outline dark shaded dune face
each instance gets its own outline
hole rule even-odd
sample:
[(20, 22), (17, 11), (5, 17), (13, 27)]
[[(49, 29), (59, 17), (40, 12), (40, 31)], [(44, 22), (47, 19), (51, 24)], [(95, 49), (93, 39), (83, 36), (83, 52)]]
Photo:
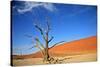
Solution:
[[(91, 36), (93, 37), (90, 37), (78, 40), (66, 43), (61, 44), (52, 48), (49, 50), (50, 56), (58, 56), (62, 57), (63, 56), (74, 55), (87, 53), (96, 52), (97, 48), (97, 40), (96, 36)], [(36, 52), (38, 53), (28, 55), (24, 55), (21, 57), (28, 58), (41, 58), (42, 56), (40, 52)], [(16, 57), (18, 57), (17, 55)]]

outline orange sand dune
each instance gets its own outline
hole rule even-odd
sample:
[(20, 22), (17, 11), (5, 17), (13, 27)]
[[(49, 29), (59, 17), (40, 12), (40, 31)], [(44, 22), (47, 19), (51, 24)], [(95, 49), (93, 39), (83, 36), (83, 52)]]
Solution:
[(67, 54), (74, 54), (87, 52), (91, 52), (96, 51), (97, 45), (97, 40), (96, 36), (92, 36), (94, 37), (90, 37), (78, 40), (66, 43), (61, 44), (51, 49), (50, 52), (52, 55), (56, 54), (60, 55)]
[[(85, 38), (83, 39), (77, 40), (70, 42), (61, 44), (50, 49), (49, 52), (51, 56), (63, 56), (71, 55), (75, 54), (73, 55), (78, 54), (87, 53), (96, 52), (97, 46), (97, 40), (96, 36), (92, 36), (92, 37)], [(28, 55), (18, 56), (12, 56), (15, 58), (21, 58), (19, 57), (28, 58), (35, 58), (42, 57), (40, 53), (41, 52), (36, 52), (38, 53)]]

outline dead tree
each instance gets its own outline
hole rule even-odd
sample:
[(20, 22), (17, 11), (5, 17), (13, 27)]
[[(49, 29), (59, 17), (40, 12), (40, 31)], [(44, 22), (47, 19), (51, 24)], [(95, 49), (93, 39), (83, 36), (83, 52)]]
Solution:
[[(45, 42), (44, 46), (40, 41), (38, 37), (35, 37), (34, 39), (36, 43), (36, 45), (31, 48), (37, 47), (40, 51), (43, 57), (45, 62), (48, 62), (50, 58), (49, 51), (49, 49), (50, 49), (57, 45), (58, 44), (63, 43), (61, 42), (65, 42), (63, 41), (59, 42), (50, 47), (49, 46), (49, 44), (54, 38), (52, 35), (50, 39), (49, 37), (49, 33), (51, 29), (50, 27), (50, 23), (48, 18), (46, 18), (46, 30), (45, 30), (41, 27), (39, 26), (41, 25), (35, 24), (34, 25), (34, 26), (40, 33), (42, 37)], [(29, 37), (31, 37), (30, 35)]]

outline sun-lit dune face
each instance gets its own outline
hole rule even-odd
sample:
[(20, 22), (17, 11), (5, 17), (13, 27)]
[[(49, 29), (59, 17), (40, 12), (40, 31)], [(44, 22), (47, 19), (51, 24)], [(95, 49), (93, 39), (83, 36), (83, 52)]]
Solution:
[(67, 53), (71, 53), (78, 52), (87, 51), (85, 52), (92, 51), (96, 51), (97, 44), (97, 40), (95, 36), (87, 38), (74, 41), (67, 43), (62, 44), (51, 49), (50, 52), (53, 53), (62, 53), (60, 54)]
[[(97, 37), (95, 36), (91, 36), (93, 37), (83, 38), (85, 39), (76, 40), (74, 41), (61, 44), (59, 44), (59, 45), (54, 47), (49, 50), (50, 56), (54, 56), (58, 57), (56, 56), (60, 57), (72, 55), (76, 55), (90, 53), (96, 53), (97, 49)], [(38, 53), (27, 55), (19, 56), (15, 56), (15, 58), (18, 57), (16, 58), (20, 57), (18, 58), (22, 57), (27, 59), (28, 58), (39, 58), (43, 57), (41, 54), (41, 52), (36, 52)]]
[[(97, 46), (97, 40), (96, 36), (91, 36), (93, 37), (90, 37), (78, 40), (66, 43), (64, 43), (54, 47), (55, 48), (50, 49), (49, 52), (51, 56), (60, 56), (73, 55), (74, 53), (74, 55), (86, 53), (96, 52)], [(41, 57), (43, 56), (39, 53), (41, 52), (38, 52), (33, 55), (35, 57)]]
[(51, 55), (56, 56), (62, 56), (60, 55), (64, 56), (69, 55), (74, 55), (87, 53), (91, 53), (96, 52), (97, 46), (97, 40), (96, 36), (94, 36), (92, 37), (86, 38), (74, 41), (62, 44), (51, 49), (50, 51)]

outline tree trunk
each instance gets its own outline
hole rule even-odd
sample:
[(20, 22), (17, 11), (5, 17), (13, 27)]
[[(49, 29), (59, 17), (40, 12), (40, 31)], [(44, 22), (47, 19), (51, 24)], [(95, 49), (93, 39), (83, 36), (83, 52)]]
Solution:
[(45, 53), (45, 60), (48, 61), (49, 57), (48, 47), (47, 46)]
[(45, 41), (46, 46), (45, 51), (45, 55), (44, 59), (47, 63), (49, 60), (49, 56), (48, 45), (48, 32), (46, 35), (46, 43)]

